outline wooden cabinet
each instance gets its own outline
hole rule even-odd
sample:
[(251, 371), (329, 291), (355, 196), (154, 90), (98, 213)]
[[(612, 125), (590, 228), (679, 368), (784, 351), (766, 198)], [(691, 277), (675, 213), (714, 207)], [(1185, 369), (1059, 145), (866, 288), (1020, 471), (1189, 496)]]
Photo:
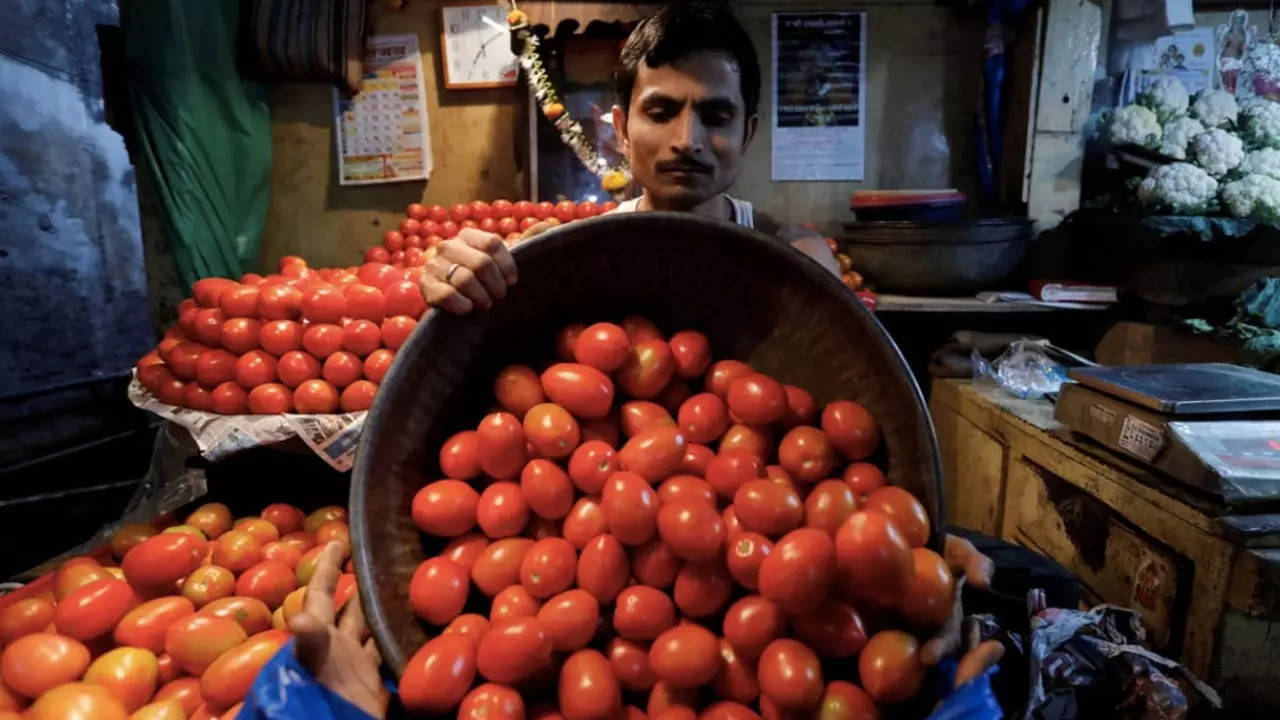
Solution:
[[(1280, 709), (1280, 643), (1266, 642), (1273, 621), (1280, 620), (1280, 547), (1247, 547), (1238, 533), (1232, 533), (1211, 503), (1084, 439), (1075, 439), (1053, 419), (1048, 402), (1030, 402), (980, 391), (967, 381), (935, 380), (930, 404), (942, 453), (948, 522), (1015, 542), (1052, 557), (1079, 577), (1088, 603), (1111, 603), (1139, 609), (1147, 626), (1151, 645), (1219, 688), (1230, 707)], [(1272, 538), (1252, 541), (1247, 545), (1280, 545)]]

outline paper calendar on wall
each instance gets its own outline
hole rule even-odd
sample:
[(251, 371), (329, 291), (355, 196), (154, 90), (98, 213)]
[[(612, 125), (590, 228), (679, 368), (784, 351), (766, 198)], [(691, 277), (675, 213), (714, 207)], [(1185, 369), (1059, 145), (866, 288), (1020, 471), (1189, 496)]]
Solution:
[(354, 185), (428, 179), (432, 168), (432, 160), (422, 64), (417, 35), (370, 36), (367, 41), (361, 90), (353, 95), (334, 89), (335, 129), (340, 185)]

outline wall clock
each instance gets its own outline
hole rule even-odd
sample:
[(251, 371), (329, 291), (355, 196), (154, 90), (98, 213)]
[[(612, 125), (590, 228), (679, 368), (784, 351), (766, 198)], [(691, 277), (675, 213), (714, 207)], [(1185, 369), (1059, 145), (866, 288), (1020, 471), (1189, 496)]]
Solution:
[(449, 3), (442, 7), (442, 53), (445, 87), (449, 89), (477, 89), (515, 86), (519, 70), (517, 60), (511, 49), (510, 33), (506, 18), (508, 10), (504, 3)]

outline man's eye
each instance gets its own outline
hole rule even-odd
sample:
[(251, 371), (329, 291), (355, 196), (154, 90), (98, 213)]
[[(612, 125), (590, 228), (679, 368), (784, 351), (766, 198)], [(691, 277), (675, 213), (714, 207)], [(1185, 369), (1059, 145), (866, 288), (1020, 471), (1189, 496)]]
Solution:
[(733, 118), (732, 113), (720, 112), (703, 113), (703, 120), (704, 124), (710, 127), (722, 127), (731, 123)]
[(673, 114), (669, 111), (664, 109), (652, 109), (647, 112), (649, 119), (655, 122), (665, 122), (671, 118)]

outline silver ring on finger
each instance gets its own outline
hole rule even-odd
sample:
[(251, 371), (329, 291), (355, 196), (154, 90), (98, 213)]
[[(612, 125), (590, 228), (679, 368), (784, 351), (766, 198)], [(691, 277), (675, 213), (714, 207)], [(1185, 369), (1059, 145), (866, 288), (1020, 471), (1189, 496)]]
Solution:
[(462, 264), (454, 262), (448, 269), (445, 274), (444, 279), (445, 283), (450, 283), (453, 276), (458, 270), (462, 268)]

